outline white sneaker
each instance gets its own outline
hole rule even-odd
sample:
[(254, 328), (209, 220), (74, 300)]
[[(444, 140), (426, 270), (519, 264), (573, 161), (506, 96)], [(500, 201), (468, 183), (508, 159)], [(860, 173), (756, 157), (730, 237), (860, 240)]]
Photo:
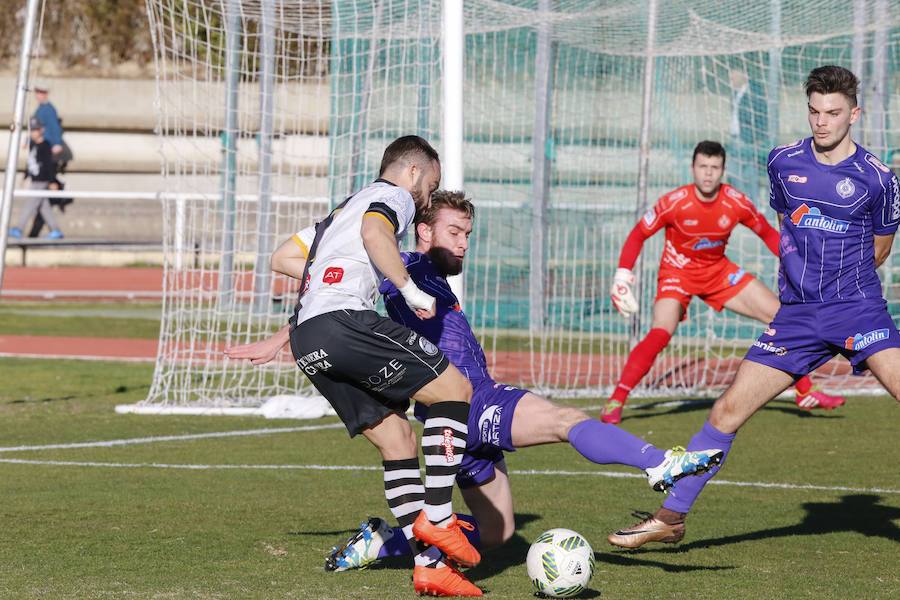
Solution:
[(664, 460), (660, 465), (646, 469), (646, 472), (650, 486), (656, 491), (665, 492), (674, 485), (677, 480), (689, 475), (697, 475), (705, 473), (720, 463), (724, 455), (724, 451), (717, 449), (687, 451), (682, 447), (676, 447), (666, 451)]
[(377, 517), (371, 517), (365, 522), (361, 523), (359, 530), (340, 546), (333, 547), (325, 562), (325, 570), (338, 572), (353, 569), (363, 569), (377, 559), (379, 552), (386, 542), (393, 538), (395, 532), (385, 520)]

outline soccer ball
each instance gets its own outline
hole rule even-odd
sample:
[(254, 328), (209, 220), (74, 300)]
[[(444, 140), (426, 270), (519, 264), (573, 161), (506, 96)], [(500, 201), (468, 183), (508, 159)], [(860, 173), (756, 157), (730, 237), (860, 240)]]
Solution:
[(536, 592), (554, 598), (565, 598), (577, 595), (583, 590), (593, 576), (594, 556), (592, 548), (583, 536), (569, 529), (555, 528), (542, 533), (529, 548), (526, 560), (527, 571)]

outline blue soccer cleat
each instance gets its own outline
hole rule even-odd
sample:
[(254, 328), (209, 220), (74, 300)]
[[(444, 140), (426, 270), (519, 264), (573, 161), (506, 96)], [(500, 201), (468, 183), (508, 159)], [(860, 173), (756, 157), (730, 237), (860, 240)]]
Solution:
[(60, 230), (56, 229), (50, 232), (46, 237), (46, 239), (53, 240), (57, 240), (65, 238), (63, 234)]
[(325, 570), (337, 572), (364, 568), (376, 560), (381, 549), (386, 542), (393, 538), (394, 532), (384, 519), (376, 517), (371, 517), (365, 522), (361, 523), (359, 530), (340, 546), (333, 547), (325, 562)]
[(8, 232), (8, 237), (16, 239), (22, 238), (23, 234), (22, 230), (17, 227), (11, 227)]
[(660, 465), (646, 469), (649, 483), (654, 490), (660, 492), (665, 492), (674, 485), (677, 480), (689, 475), (697, 475), (705, 473), (720, 463), (724, 455), (723, 450), (715, 449), (692, 451), (687, 451), (682, 447), (677, 447), (666, 451), (664, 460)]

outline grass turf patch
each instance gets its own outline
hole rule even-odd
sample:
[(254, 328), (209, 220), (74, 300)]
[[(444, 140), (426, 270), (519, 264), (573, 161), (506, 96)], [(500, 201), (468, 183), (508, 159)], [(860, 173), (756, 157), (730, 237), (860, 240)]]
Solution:
[[(151, 442), (121, 446), (0, 452), (0, 461), (59, 461), (79, 464), (0, 463), (4, 502), (0, 506), (0, 598), (413, 598), (407, 563), (399, 559), (362, 572), (333, 574), (322, 571), (323, 555), (369, 514), (387, 516), (376, 452), (363, 439), (348, 440), (342, 429)], [(835, 413), (806, 413), (785, 402), (773, 402), (752, 419), (739, 436), (718, 481), (821, 485), (829, 490), (709, 485), (689, 519), (686, 539), (678, 546), (658, 545), (631, 552), (613, 549), (604, 542), (609, 531), (632, 523), (631, 509), (652, 510), (662, 501), (640, 478), (614, 479), (603, 474), (629, 469), (590, 464), (564, 444), (524, 449), (508, 456), (518, 527), (513, 539), (501, 548), (486, 552), (483, 563), (468, 573), (493, 598), (521, 598), (531, 596), (523, 561), (530, 541), (550, 527), (567, 527), (582, 533), (592, 543), (599, 564), (586, 598), (711, 598), (734, 597), (801, 598), (890, 597), (900, 584), (896, 566), (900, 517), (900, 479), (892, 459), (897, 406), (888, 398), (855, 398)], [(147, 392), (153, 367), (141, 364), (5, 359), (0, 363), (2, 447), (334, 424), (335, 418), (308, 422), (216, 417), (157, 417), (113, 414), (115, 404), (139, 401)], [(704, 421), (708, 402), (625, 410), (624, 427), (661, 447), (685, 443)], [(342, 471), (315, 470), (315, 465), (361, 467)], [(528, 470), (576, 472), (580, 474), (532, 474)], [(464, 509), (457, 493), (454, 506)]]

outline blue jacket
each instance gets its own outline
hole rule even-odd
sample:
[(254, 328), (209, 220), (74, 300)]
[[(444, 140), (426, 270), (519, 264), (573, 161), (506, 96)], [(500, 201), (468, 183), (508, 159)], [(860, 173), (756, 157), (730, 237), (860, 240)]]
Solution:
[(51, 146), (62, 145), (62, 138), (63, 132), (56, 109), (49, 101), (38, 106), (33, 116), (40, 120), (44, 127), (44, 138), (49, 142)]

